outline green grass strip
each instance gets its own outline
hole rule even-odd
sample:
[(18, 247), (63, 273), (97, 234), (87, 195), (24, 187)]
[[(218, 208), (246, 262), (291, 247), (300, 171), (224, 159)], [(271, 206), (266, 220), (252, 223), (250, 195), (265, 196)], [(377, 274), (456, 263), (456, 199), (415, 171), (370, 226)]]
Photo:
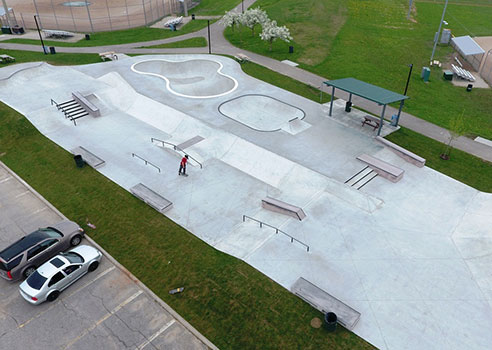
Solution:
[[(74, 43), (59, 41), (44, 41), (45, 46), (72, 47), (86, 47), (101, 46), (125, 44), (139, 42), (150, 41), (175, 37), (200, 30), (207, 26), (207, 20), (195, 20), (189, 22), (177, 31), (172, 31), (168, 29), (141, 27), (117, 31), (101, 32), (94, 33), (90, 35), (90, 40), (83, 39)], [(10, 39), (2, 42), (6, 43), (10, 43), (31, 44), (40, 45), (40, 40), (26, 39)]]
[(426, 159), (426, 166), (436, 170), (481, 191), (488, 192), (492, 192), (492, 163), (486, 161), (462, 151), (452, 148), (449, 160), (444, 160), (439, 157), (442, 152), (446, 149), (446, 145), (430, 138), (405, 128), (401, 128), (400, 130), (387, 136), (386, 139), (397, 144)]
[(203, 37), (194, 37), (196, 38), (192, 38), (180, 41), (164, 44), (149, 46), (141, 47), (144, 48), (183, 48), (202, 47), (206, 47), (207, 45), (207, 40)]

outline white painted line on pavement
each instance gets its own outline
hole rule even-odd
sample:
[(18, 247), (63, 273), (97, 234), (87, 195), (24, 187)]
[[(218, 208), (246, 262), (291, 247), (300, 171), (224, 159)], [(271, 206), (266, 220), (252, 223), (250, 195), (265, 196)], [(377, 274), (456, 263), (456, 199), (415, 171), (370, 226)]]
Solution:
[(11, 176), (9, 177), (8, 177), (2, 180), (0, 180), (0, 183), (2, 183), (10, 180), (14, 178)]
[(147, 340), (138, 347), (137, 346), (136, 350), (140, 350), (142, 349), (149, 344), (156, 338), (172, 325), (176, 322), (173, 318), (172, 320), (167, 323), (158, 331)]
[(109, 312), (95, 323), (91, 326), (83, 331), (80, 335), (75, 338), (61, 349), (66, 349), (70, 347), (75, 343), (86, 335), (94, 329), (100, 324), (117, 312), (123, 307), (132, 301), (136, 298), (141, 294), (144, 292), (140, 290), (139, 290), (112, 310)]
[(14, 198), (18, 198), (27, 194), (31, 192), (30, 191), (26, 191), (24, 192), (19, 194), (14, 197)]

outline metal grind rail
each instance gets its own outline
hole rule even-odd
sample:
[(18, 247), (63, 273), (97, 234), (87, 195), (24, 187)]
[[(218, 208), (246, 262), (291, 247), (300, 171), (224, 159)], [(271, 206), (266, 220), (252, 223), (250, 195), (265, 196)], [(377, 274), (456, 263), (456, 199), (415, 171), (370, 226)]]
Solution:
[(144, 161), (146, 165), (150, 165), (157, 169), (159, 173), (161, 173), (161, 169), (159, 167), (143, 158), (140, 156), (134, 153), (132, 153), (132, 157), (135, 157), (140, 159)]
[(266, 223), (262, 221), (246, 215), (243, 215), (243, 221), (244, 223), (246, 218), (247, 218), (254, 221), (259, 223), (261, 229), (263, 225), (270, 227), (270, 228), (275, 229), (277, 235), (279, 232), (290, 238), (292, 244), (295, 241), (304, 246), (307, 250), (308, 253), (310, 250), (309, 246), (283, 231), (278, 228)]
[(202, 164), (190, 155), (176, 145), (172, 143), (168, 142), (155, 138), (151, 137), (151, 141), (152, 143), (155, 141), (162, 143), (163, 147), (164, 147), (167, 145), (171, 147), (176, 151), (181, 152), (184, 154), (188, 155), (188, 157), (198, 164), (202, 170), (203, 167)]

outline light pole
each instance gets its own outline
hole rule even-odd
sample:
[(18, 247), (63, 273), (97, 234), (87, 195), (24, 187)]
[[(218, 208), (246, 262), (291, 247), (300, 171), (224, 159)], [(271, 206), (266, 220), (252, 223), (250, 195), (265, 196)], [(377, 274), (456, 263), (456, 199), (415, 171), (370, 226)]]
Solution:
[(242, 13), (244, 13), (244, 0), (242, 0)]
[(208, 42), (209, 50), (209, 54), (211, 54), (211, 47), (210, 32), (210, 22), (211, 21), (207, 20), (208, 36)]
[(442, 17), (439, 26), (438, 32), (435, 34), (434, 43), (433, 49), (430, 60), (431, 66), (433, 61), (435, 51), (437, 44), (439, 35), (441, 31), (442, 23), (443, 23), (446, 10), (448, 2), (448, 0), (446, 0), (445, 3), (444, 10), (443, 8)]
[(37, 15), (34, 15), (34, 18), (38, 32), (42, 46), (44, 54), (46, 55), (47, 54), (44, 44), (41, 33), (40, 34), (40, 30), (37, 19)]
[[(404, 91), (404, 95), (406, 96), (408, 88), (411, 75), (413, 68), (413, 64), (409, 64), (411, 65), (408, 65), (410, 69), (409, 68), (409, 73), (407, 79), (406, 86)], [(398, 126), (398, 124), (402, 109), (404, 104), (404, 100), (401, 100), (399, 109), (395, 124), (394, 126)]]

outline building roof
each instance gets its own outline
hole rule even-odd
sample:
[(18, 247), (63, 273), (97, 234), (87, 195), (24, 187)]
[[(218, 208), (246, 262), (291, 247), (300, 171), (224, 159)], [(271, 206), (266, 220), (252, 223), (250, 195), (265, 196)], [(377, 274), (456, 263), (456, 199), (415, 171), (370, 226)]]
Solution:
[(391, 103), (403, 100), (410, 98), (409, 97), (362, 81), (358, 80), (354, 78), (342, 78), (344, 79), (333, 80), (327, 81), (323, 83), (329, 86), (333, 86), (339, 89), (377, 103), (381, 105), (385, 105)]
[(456, 37), (452, 38), (452, 41), (458, 50), (465, 56), (481, 54), (485, 53), (485, 52), (471, 37), (467, 35), (467, 36)]

